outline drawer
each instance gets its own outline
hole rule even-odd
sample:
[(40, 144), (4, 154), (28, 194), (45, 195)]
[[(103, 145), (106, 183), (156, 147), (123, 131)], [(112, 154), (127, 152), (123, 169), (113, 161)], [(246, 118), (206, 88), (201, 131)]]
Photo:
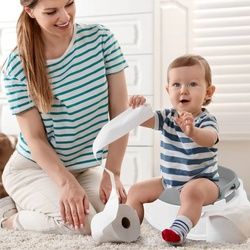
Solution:
[(149, 128), (142, 127), (138, 127), (136, 128), (130, 132), (129, 136), (129, 140), (128, 145), (131, 146), (151, 146), (153, 145), (154, 135), (154, 130)]
[(129, 55), (125, 56), (125, 60), (126, 59), (129, 66), (129, 67), (125, 69), (126, 79), (128, 89), (128, 93), (132, 95), (136, 94), (145, 95), (153, 95), (153, 56), (151, 55)]
[(118, 15), (113, 16), (85, 17), (82, 16), (77, 18), (77, 23), (82, 24), (92, 24), (97, 23), (102, 24), (111, 30), (114, 34), (116, 38), (121, 46), (123, 53), (127, 55), (134, 54), (152, 54), (153, 50), (153, 18), (152, 14), (141, 14), (137, 15), (128, 15), (116, 16)]
[(124, 159), (122, 166), (121, 173), (121, 180), (126, 189), (127, 189), (133, 184), (139, 181), (151, 178), (153, 175), (153, 148), (151, 147), (127, 147), (126, 153)]
[(128, 0), (124, 1), (118, 0), (120, 1), (114, 0), (76, 0), (76, 4), (77, 12), (78, 15), (90, 16), (103, 15), (115, 15), (119, 14), (138, 13), (153, 12), (154, 2), (153, 0)]

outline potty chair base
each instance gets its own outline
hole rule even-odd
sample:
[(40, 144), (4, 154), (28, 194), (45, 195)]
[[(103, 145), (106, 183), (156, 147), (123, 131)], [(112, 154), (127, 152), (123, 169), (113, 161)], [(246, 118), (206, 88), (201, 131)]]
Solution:
[[(197, 240), (207, 240), (207, 221), (210, 214), (213, 213), (221, 214), (223, 217), (223, 211), (232, 208), (242, 205), (250, 205), (245, 190), (244, 190), (242, 181), (238, 179), (234, 172), (230, 170), (220, 166), (220, 177), (223, 185), (222, 190), (222, 198), (211, 205), (203, 206), (202, 211), (201, 217), (199, 221), (195, 227), (191, 229), (191, 230), (187, 236), (188, 239)], [(155, 228), (161, 231), (166, 228), (171, 226), (172, 223), (176, 217), (179, 209), (179, 193), (171, 190), (171, 192), (165, 190), (157, 200), (153, 202), (144, 205), (145, 215), (146, 220)], [(210, 239), (213, 237), (211, 235)]]
[(228, 243), (239, 244), (245, 242), (247, 239), (246, 235), (244, 235), (234, 223), (226, 218), (227, 217), (213, 215), (215, 216), (211, 216), (207, 219), (206, 228), (206, 240), (207, 242), (220, 243)]

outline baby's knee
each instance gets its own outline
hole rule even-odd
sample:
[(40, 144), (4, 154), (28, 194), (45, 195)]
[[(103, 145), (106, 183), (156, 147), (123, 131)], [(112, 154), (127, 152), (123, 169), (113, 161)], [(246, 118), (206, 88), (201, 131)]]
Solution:
[(133, 187), (132, 185), (128, 192), (127, 199), (127, 204), (132, 204), (145, 203), (145, 193), (142, 189), (139, 183), (138, 184), (134, 184)]
[(202, 202), (204, 200), (204, 196), (202, 192), (192, 185), (193, 186), (188, 186), (183, 188), (180, 194), (180, 200), (183, 201), (188, 199), (190, 201)]
[(132, 185), (129, 190), (128, 193), (128, 197), (139, 198), (141, 195), (141, 189), (139, 184), (138, 183), (133, 185)]

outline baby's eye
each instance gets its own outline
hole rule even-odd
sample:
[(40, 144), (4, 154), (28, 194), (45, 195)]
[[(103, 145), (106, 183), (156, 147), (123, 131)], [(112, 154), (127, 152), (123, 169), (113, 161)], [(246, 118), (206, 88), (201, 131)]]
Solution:
[(182, 85), (181, 84), (176, 82), (177, 83), (173, 83), (172, 86), (178, 88)]
[(193, 87), (197, 87), (195, 86), (199, 85), (195, 82), (191, 82), (190, 81), (189, 86)]

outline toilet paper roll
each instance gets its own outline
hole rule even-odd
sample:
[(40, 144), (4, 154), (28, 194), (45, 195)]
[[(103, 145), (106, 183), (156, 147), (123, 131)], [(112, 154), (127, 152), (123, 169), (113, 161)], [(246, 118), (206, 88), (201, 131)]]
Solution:
[[(140, 223), (139, 218), (135, 210), (127, 205), (123, 204), (119, 204), (119, 199), (116, 190), (115, 182), (113, 173), (105, 168), (103, 169), (109, 173), (111, 179), (112, 189), (108, 200), (103, 211), (94, 216), (91, 222), (91, 233), (93, 238), (97, 243), (112, 242), (131, 242), (137, 240), (140, 234)], [(152, 109), (149, 105), (144, 105), (134, 109), (130, 108), (125, 111), (113, 119), (104, 126), (98, 134), (93, 144), (93, 153), (96, 158), (97, 152), (111, 143), (124, 135), (150, 118), (154, 116)]]
[(103, 219), (105, 215), (100, 213), (95, 216), (92, 220), (91, 224), (92, 236), (94, 240), (98, 243), (111, 242), (132, 242), (137, 240), (140, 234), (140, 224), (139, 219), (135, 210), (129, 206), (124, 204), (120, 204), (114, 220), (110, 221), (111, 222), (104, 227), (104, 221)]
[(112, 242), (130, 242), (134, 241), (139, 237), (140, 233), (140, 224), (138, 216), (134, 209), (128, 206), (129, 205), (119, 204), (119, 199), (116, 190), (115, 182), (113, 173), (107, 169), (103, 169), (109, 173), (111, 179), (112, 189), (108, 200), (105, 206), (103, 211), (99, 213), (94, 216), (91, 222), (91, 234), (93, 238), (97, 243)]

